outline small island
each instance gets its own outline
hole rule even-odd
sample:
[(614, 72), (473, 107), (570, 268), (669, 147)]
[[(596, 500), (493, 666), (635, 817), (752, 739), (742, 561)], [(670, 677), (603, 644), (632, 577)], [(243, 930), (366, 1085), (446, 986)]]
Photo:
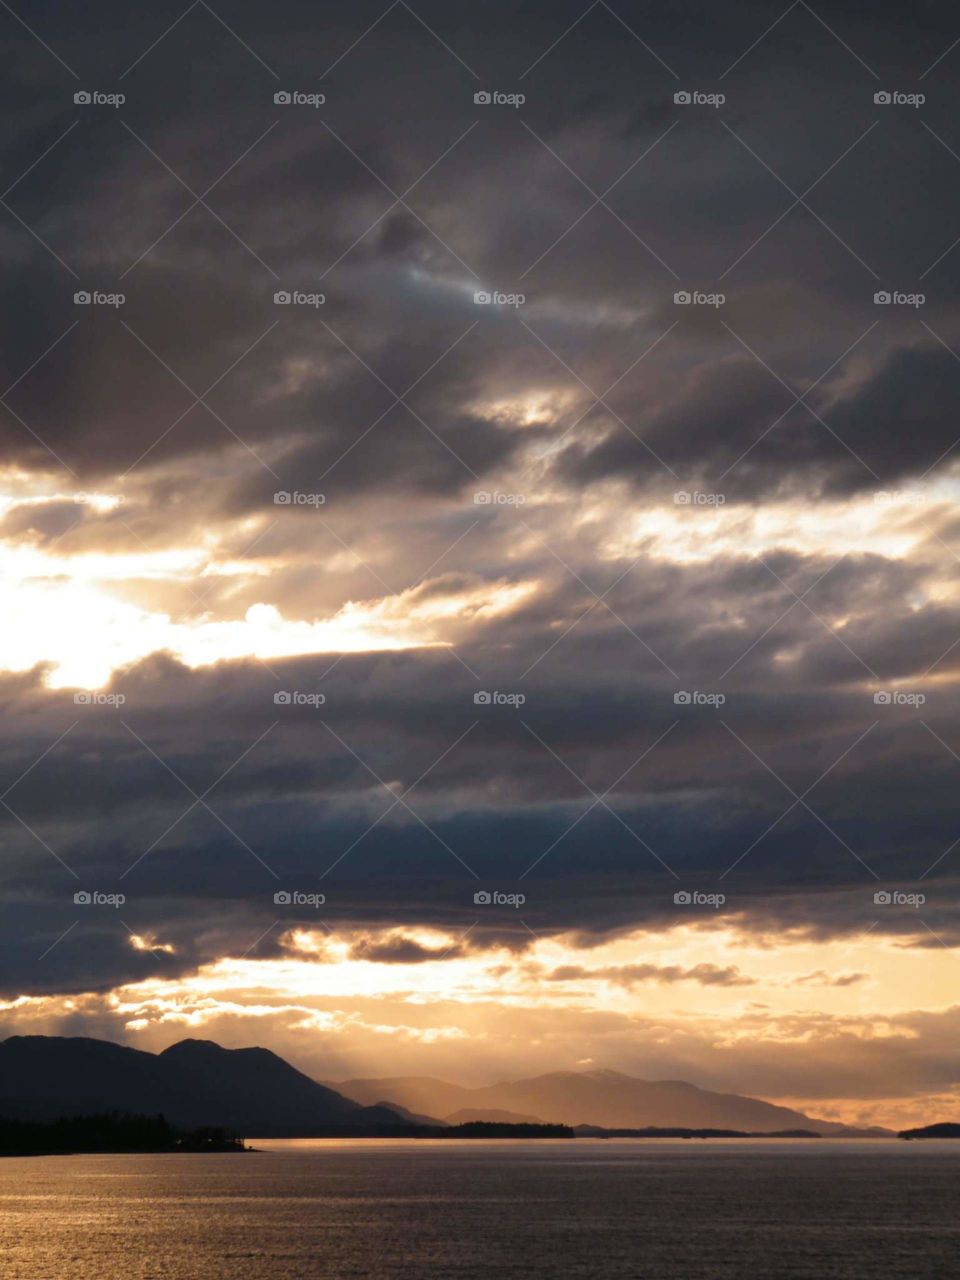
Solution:
[(942, 1122), (923, 1127), (899, 1131), (898, 1137), (907, 1140), (938, 1139), (960, 1139), (960, 1123)]
[(43, 1155), (202, 1152), (230, 1153), (249, 1151), (242, 1138), (229, 1135), (225, 1130), (215, 1127), (186, 1131), (177, 1130), (161, 1116), (147, 1116), (116, 1112), (98, 1115), (61, 1117), (52, 1121), (35, 1121), (0, 1118), (0, 1156), (26, 1156)]
[(469, 1138), (573, 1139), (577, 1136), (574, 1129), (568, 1125), (556, 1123), (518, 1123), (487, 1121), (470, 1121), (456, 1125), (451, 1125), (433, 1130), (428, 1136), (447, 1138)]
[(578, 1125), (575, 1130), (576, 1136), (583, 1138), (635, 1138), (658, 1139), (672, 1138), (689, 1139), (715, 1139), (719, 1138), (748, 1139), (758, 1138), (781, 1139), (805, 1138), (818, 1139), (822, 1136), (815, 1131), (802, 1129), (760, 1132), (717, 1128), (650, 1127), (640, 1128), (605, 1128), (587, 1125)]
[(516, 1123), (492, 1121), (471, 1121), (458, 1124), (393, 1123), (362, 1127), (351, 1125), (311, 1126), (298, 1135), (264, 1133), (256, 1135), (265, 1138), (287, 1138), (295, 1136), (303, 1138), (410, 1139), (574, 1139), (577, 1135), (574, 1129), (566, 1124), (552, 1123)]
[[(115, 1112), (95, 1115), (62, 1117), (51, 1121), (33, 1121), (0, 1117), (0, 1156), (72, 1155), (76, 1154), (246, 1153), (255, 1149), (217, 1125), (182, 1131), (162, 1117)], [(573, 1139), (576, 1135), (572, 1128), (562, 1124), (502, 1123), (478, 1121), (449, 1126), (413, 1124), (367, 1129), (344, 1125), (313, 1129), (307, 1136), (321, 1138), (369, 1138), (490, 1139)]]

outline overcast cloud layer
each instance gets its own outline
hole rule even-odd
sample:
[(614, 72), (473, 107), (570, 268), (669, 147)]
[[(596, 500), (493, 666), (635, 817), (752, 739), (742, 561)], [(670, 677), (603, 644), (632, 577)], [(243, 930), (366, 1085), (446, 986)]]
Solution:
[[(354, 940), (351, 955), (382, 966), (522, 955), (560, 938), (568, 952), (535, 976), (580, 1000), (579, 981), (638, 998), (629, 1035), (611, 1031), (610, 1065), (686, 1070), (691, 1079), (800, 1096), (806, 1086), (756, 1055), (698, 1077), (690, 1050), (652, 1051), (640, 993), (650, 984), (738, 1000), (743, 1029), (753, 975), (735, 954), (591, 957), (620, 938), (723, 928), (727, 937), (831, 944), (868, 935), (954, 963), (958, 912), (960, 603), (957, 445), (960, 434), (960, 143), (955, 22), (944, 5), (507, 4), (253, 4), (66, 7), (42, 2), (0, 18), (8, 49), (0, 238), (7, 278), (0, 357), (0, 582), (7, 634), (0, 642), (0, 989), (5, 997), (85, 997), (84, 1029), (102, 1032), (100, 997), (126, 984), (181, 979), (226, 958), (281, 961), (297, 926)], [(877, 1096), (952, 1089), (942, 995), (904, 1007), (857, 968), (839, 985), (872, 991), (862, 1017), (900, 1017), (883, 1072), (840, 1051), (851, 1026), (823, 1026), (821, 1096)], [(931, 1038), (926, 1066), (896, 1055), (912, 1038)], [(323, 910), (281, 901), (276, 893), (325, 894)], [(801, 986), (808, 1017), (821, 987), (817, 968)], [(523, 894), (522, 907), (474, 901), (479, 893)], [(331, 1076), (315, 1045), (296, 1041), (302, 1060)], [(75, 902), (75, 893), (125, 896), (122, 905)], [(53, 1003), (46, 1029), (79, 1024)]]

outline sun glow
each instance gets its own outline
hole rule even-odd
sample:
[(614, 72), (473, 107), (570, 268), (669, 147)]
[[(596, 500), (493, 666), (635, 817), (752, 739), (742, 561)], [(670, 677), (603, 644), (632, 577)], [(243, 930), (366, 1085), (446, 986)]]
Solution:
[(643, 548), (651, 557), (681, 564), (708, 563), (719, 556), (740, 557), (772, 554), (776, 551), (788, 551), (807, 556), (873, 555), (896, 560), (908, 558), (933, 537), (937, 523), (954, 508), (955, 498), (925, 493), (921, 504), (913, 494), (870, 495), (857, 501), (800, 507), (788, 502), (760, 509), (711, 501), (719, 495), (682, 490), (686, 500), (649, 508), (636, 515), (627, 529), (618, 526), (609, 543), (609, 553), (616, 558), (636, 554)]
[(449, 646), (464, 626), (505, 615), (534, 591), (533, 583), (481, 583), (444, 590), (443, 585), (429, 582), (391, 596), (346, 602), (327, 618), (308, 620), (287, 617), (276, 605), (262, 601), (249, 606), (241, 618), (220, 619), (210, 610), (181, 619), (123, 598), (126, 584), (182, 585), (201, 604), (209, 576), (234, 577), (240, 585), (257, 582), (283, 566), (266, 561), (218, 560), (214, 548), (173, 549), (104, 555), (44, 553), (35, 546), (0, 544), (0, 615), (18, 620), (0, 634), (0, 670), (25, 671), (45, 662), (53, 665), (46, 682), (52, 687), (99, 688), (116, 671), (152, 653), (165, 651), (194, 668), (232, 659), (268, 659), (320, 653), (352, 653)]

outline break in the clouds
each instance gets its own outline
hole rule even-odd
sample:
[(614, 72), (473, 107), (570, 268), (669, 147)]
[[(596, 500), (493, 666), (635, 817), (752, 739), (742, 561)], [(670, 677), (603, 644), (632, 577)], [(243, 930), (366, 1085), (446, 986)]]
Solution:
[[(10, 1026), (78, 1000), (75, 1025), (97, 1028), (99, 1001), (139, 983), (183, 984), (222, 965), (330, 967), (322, 947), (296, 950), (297, 928), (346, 939), (338, 965), (433, 974), (438, 1008), (453, 965), (542, 964), (536, 1000), (574, 1016), (584, 1002), (627, 1001), (617, 1016), (638, 1018), (651, 989), (741, 1002), (716, 1014), (752, 1034), (744, 1003), (760, 981), (739, 948), (802, 939), (810, 963), (775, 973), (776, 1039), (812, 1000), (850, 992), (875, 1022), (945, 1017), (945, 995), (891, 994), (866, 963), (826, 965), (818, 950), (869, 938), (945, 964), (957, 943), (958, 471), (960, 344), (955, 32), (943, 13), (884, 5), (766, 7), (489, 4), (466, 13), (438, 4), (199, 4), (187, 8), (99, 5), (97, 20), (47, 4), (1, 17), (13, 56), (0, 95), (7, 116), (0, 232), (8, 279), (0, 348), (0, 665), (3, 874), (1, 980)], [(624, 938), (680, 937), (689, 927), (728, 939), (718, 954), (596, 955)], [(823, 1049), (823, 1095), (852, 1097), (839, 1054)], [(918, 1093), (951, 1086), (939, 1069), (906, 1072)], [(742, 1054), (740, 1086), (776, 1091)], [(214, 1024), (235, 996), (221, 991), (200, 1016)], [(659, 1064), (705, 1081), (690, 1057)], [(346, 1074), (355, 1073), (347, 1034), (336, 1039)], [(823, 1044), (867, 1033), (844, 1022)], [(888, 1077), (862, 1095), (895, 1094)]]

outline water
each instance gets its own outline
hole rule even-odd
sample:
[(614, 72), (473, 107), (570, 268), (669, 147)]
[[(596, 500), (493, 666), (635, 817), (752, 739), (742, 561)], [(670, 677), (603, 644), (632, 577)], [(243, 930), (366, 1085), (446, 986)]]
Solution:
[(0, 1160), (0, 1272), (5, 1280), (341, 1280), (374, 1277), (378, 1280), (698, 1280), (947, 1280), (960, 1274), (960, 1143), (687, 1141), (454, 1142), (262, 1141), (255, 1155), (79, 1156)]

